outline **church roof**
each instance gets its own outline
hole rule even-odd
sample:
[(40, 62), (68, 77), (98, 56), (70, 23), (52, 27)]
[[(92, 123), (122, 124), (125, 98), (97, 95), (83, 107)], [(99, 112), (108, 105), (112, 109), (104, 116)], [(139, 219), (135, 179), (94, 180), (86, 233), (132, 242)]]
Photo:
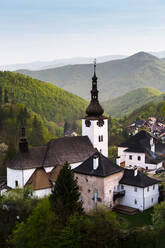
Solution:
[[(104, 177), (111, 175), (115, 173), (117, 173), (123, 170), (123, 168), (113, 163), (114, 162), (101, 154), (102, 153), (97, 152), (94, 154), (85, 161), (80, 165), (74, 169), (72, 170), (75, 172), (80, 174), (91, 175), (91, 176)], [(93, 160), (95, 156), (97, 156), (99, 160), (99, 161), (97, 169), (94, 170), (93, 167)]]
[(18, 153), (14, 159), (9, 162), (7, 167), (9, 168), (16, 169), (27, 169), (38, 168), (42, 166), (46, 150), (46, 146), (42, 146), (40, 147), (35, 147), (31, 148), (26, 152), (21, 153), (23, 152)]
[(38, 190), (42, 189), (51, 188), (52, 186), (52, 185), (49, 179), (48, 175), (44, 169), (45, 168), (37, 168), (29, 179), (25, 185), (26, 186), (30, 187), (34, 190)]
[(134, 170), (128, 169), (124, 169), (124, 174), (122, 178), (119, 182), (121, 184), (122, 184), (138, 187), (144, 188), (150, 186), (151, 186), (160, 182), (160, 181), (157, 180), (147, 176), (143, 173), (142, 173), (139, 171), (137, 171), (137, 175), (135, 177), (134, 174)]
[(69, 163), (76, 163), (81, 162), (88, 158), (90, 156), (95, 152), (95, 150), (93, 146), (88, 137), (89, 136), (75, 136), (73, 137), (65, 137), (51, 140), (48, 144), (45, 161), (44, 162), (44, 166), (58, 165), (62, 165), (63, 164), (67, 161)]
[(92, 144), (87, 136), (76, 136), (74, 137), (67, 137), (56, 139), (51, 140), (46, 146), (36, 147), (30, 148), (27, 152), (21, 153), (21, 152), (17, 154), (15, 158), (9, 162), (7, 167), (9, 168), (16, 169), (27, 169), (45, 167), (60, 165), (64, 165), (64, 162), (68, 161), (68, 163), (76, 163), (81, 162), (88, 158), (90, 156), (95, 152), (95, 150)]

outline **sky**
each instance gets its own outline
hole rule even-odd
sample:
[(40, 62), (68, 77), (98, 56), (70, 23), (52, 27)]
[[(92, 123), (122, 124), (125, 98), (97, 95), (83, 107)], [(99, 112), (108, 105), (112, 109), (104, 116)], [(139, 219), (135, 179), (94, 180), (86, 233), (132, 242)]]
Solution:
[(158, 51), (165, 50), (165, 0), (0, 0), (0, 65), (22, 63), (36, 61), (47, 61), (61, 58), (82, 57), (94, 57), (106, 55), (119, 54), (130, 55), (139, 51)]

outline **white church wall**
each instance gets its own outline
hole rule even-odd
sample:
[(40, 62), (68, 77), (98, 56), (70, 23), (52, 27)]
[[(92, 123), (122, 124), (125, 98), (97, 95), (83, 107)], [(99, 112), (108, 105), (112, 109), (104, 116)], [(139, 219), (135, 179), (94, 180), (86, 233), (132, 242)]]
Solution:
[[(96, 147), (100, 153), (101, 152), (104, 156), (108, 157), (108, 120), (106, 119), (104, 119), (104, 125), (100, 127), (97, 124), (98, 120), (90, 120), (91, 124), (90, 127), (87, 127), (85, 124), (85, 119), (83, 119), (82, 122), (82, 136), (86, 136), (86, 134), (89, 138), (95, 149)], [(103, 141), (99, 141), (99, 136), (103, 136)]]
[(12, 187), (10, 188), (14, 188), (18, 187), (23, 188), (23, 187), (31, 176), (35, 170), (35, 169), (20, 170), (16, 170), (9, 168), (7, 168), (7, 186)]
[(46, 172), (47, 173), (51, 172), (54, 167), (44, 167), (44, 168)]
[(51, 192), (51, 188), (46, 188), (48, 189), (44, 189), (36, 190), (33, 192), (33, 196), (35, 196), (39, 198), (42, 198), (46, 196), (51, 194), (52, 190)]
[(7, 186), (12, 188), (16, 188), (16, 184), (17, 186), (18, 187), (23, 188), (23, 170), (16, 170), (9, 168), (7, 168)]
[(36, 170), (34, 169), (25, 169), (27, 170), (23, 170), (23, 174), (24, 178), (23, 176), (24, 184), (25, 185), (34, 172)]
[(74, 163), (70, 164), (71, 168), (72, 169), (73, 169), (77, 167), (85, 161), (81, 161), (83, 162)]

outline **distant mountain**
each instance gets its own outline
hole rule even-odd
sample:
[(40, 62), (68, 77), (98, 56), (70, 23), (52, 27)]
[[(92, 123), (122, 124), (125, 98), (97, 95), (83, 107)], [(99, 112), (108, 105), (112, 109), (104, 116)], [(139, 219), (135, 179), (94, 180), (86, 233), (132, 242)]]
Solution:
[[(93, 63), (94, 57), (78, 57), (74, 58), (62, 59), (58, 59), (51, 61), (35, 61), (35, 62), (19, 64), (3, 65), (0, 66), (0, 70), (5, 71), (13, 71), (22, 69), (33, 70), (41, 70), (46, 69), (55, 68), (67, 65), (82, 64), (88, 64)], [(128, 56), (122, 55), (106, 55), (108, 56), (104, 56), (96, 57), (97, 61), (100, 63), (112, 60), (121, 59), (126, 57)]]
[(114, 117), (123, 117), (123, 116), (131, 114), (133, 111), (150, 102), (154, 102), (156, 103), (160, 102), (165, 99), (165, 94), (164, 94), (160, 91), (156, 89), (148, 87), (144, 88), (139, 88), (132, 91), (124, 95), (108, 101), (102, 103), (106, 112)]
[[(165, 62), (152, 55), (142, 52), (136, 54), (131, 56), (124, 59), (111, 61), (97, 64), (98, 87), (100, 90), (99, 96), (102, 102), (122, 95), (128, 92), (137, 88), (144, 87), (151, 87), (159, 89), (157, 90), (165, 91)], [(64, 89), (82, 97), (88, 100), (90, 96), (89, 92), (91, 88), (91, 78), (93, 74), (93, 65), (89, 64), (85, 64), (81, 65), (70, 65), (58, 68), (37, 71), (19, 70), (18, 72), (44, 81), (48, 81), (55, 84), (60, 87)]]
[(38, 80), (25, 76), (21, 74), (16, 74), (12, 72), (0, 72), (0, 85), (4, 92), (4, 89), (7, 89), (9, 97), (9, 102), (23, 103), (25, 107), (41, 116), (43, 120), (45, 119), (49, 121), (53, 121), (57, 123), (67, 120), (67, 121), (80, 118), (84, 116), (86, 107), (88, 103), (83, 99), (77, 96), (55, 86), (49, 83), (42, 82)]

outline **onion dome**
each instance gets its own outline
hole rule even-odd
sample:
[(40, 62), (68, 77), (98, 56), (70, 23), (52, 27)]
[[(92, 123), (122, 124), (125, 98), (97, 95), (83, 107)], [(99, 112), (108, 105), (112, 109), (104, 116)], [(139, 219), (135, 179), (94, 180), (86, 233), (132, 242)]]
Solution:
[(100, 104), (98, 98), (98, 93), (99, 91), (97, 89), (97, 84), (96, 67), (96, 61), (95, 59), (94, 66), (94, 74), (92, 78), (92, 85), (91, 96), (91, 100), (89, 105), (86, 110), (87, 117), (101, 117), (104, 112), (104, 110)]

